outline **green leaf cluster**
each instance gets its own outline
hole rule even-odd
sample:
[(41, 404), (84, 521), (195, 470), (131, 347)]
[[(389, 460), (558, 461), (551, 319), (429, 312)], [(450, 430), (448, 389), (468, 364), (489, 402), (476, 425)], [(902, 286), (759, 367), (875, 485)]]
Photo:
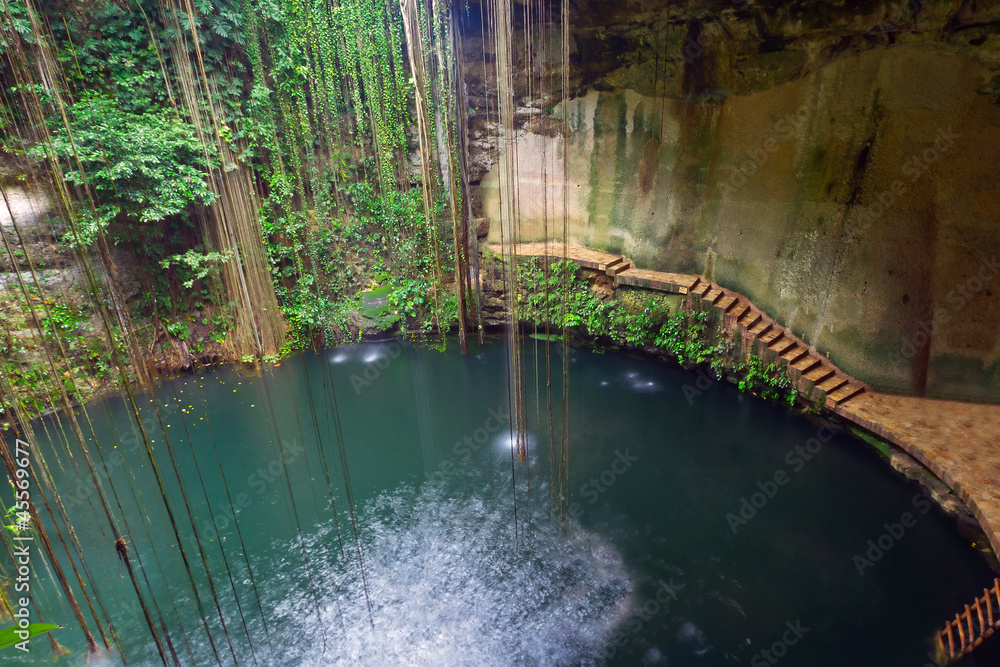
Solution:
[(717, 321), (707, 310), (685, 309), (672, 313), (652, 297), (640, 311), (631, 313), (617, 300), (599, 298), (575, 263), (571, 261), (544, 262), (536, 259), (524, 259), (518, 265), (518, 282), (520, 289), (518, 300), (519, 317), (538, 326), (546, 323), (562, 328), (577, 328), (598, 343), (644, 349), (667, 354), (679, 363), (690, 367), (707, 365), (719, 379), (726, 372), (735, 379), (740, 390), (755, 393), (772, 400), (782, 400), (794, 405), (797, 394), (783, 366), (777, 363), (765, 363), (754, 351), (745, 356), (735, 353), (734, 344), (725, 337)]
[(163, 110), (132, 112), (125, 110), (115, 100), (93, 91), (71, 106), (69, 130), (63, 123), (52, 122), (52, 142), (37, 144), (31, 149), (36, 157), (57, 160), (72, 166), (64, 175), (67, 181), (78, 186), (89, 186), (96, 200), (92, 211), (88, 199), (84, 198), (77, 202), (78, 209), (90, 216), (73, 243), (86, 246), (94, 242), (98, 230), (105, 228), (120, 214), (142, 223), (154, 223), (182, 214), (191, 203), (209, 204), (217, 198), (208, 186), (205, 169), (212, 164), (195, 135), (194, 128), (170, 111)]

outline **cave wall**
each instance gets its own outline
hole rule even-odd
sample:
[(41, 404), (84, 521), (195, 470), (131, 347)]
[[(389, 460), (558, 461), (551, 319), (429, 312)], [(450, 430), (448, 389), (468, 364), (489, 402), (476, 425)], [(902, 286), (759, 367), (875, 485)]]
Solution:
[[(683, 54), (704, 27), (692, 29), (692, 17), (675, 16), (674, 23), (649, 23), (646, 42), (665, 44), (656, 64), (618, 58), (602, 73), (578, 64), (572, 99), (564, 107), (543, 96), (520, 98), (517, 146), (520, 241), (559, 235), (565, 207), (571, 241), (630, 256), (639, 267), (698, 273), (744, 294), (851, 374), (883, 391), (1000, 402), (1000, 110), (992, 86), (1000, 60), (993, 55), (995, 16), (975, 21), (977, 32), (941, 37), (962, 8), (928, 7), (926, 17), (892, 39), (857, 40), (856, 35), (883, 33), (892, 7), (798, 35), (759, 28), (769, 20), (766, 8), (753, 13), (754, 37), (740, 36), (738, 16), (714, 41), (701, 38), (701, 61)], [(481, 190), (481, 214), (490, 221), (500, 220), (496, 168), (473, 179)], [(833, 32), (849, 32), (855, 46), (823, 51)], [(473, 139), (488, 136), (488, 114), (469, 129)], [(589, 38), (581, 28), (574, 36), (574, 60)], [(495, 146), (479, 145), (479, 163), (495, 154)], [(490, 225), (490, 241), (499, 241), (499, 224)], [(759, 57), (739, 58), (756, 44)], [(489, 69), (479, 84), (488, 96)], [(564, 142), (568, 172), (562, 174)], [(560, 130), (564, 113), (569, 135)]]

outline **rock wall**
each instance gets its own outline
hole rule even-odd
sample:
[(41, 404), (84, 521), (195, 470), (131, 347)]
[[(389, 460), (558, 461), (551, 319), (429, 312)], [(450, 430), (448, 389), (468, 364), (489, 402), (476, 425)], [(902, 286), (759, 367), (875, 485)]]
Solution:
[[(582, 5), (574, 31), (572, 98), (564, 107), (543, 96), (520, 98), (517, 150), (521, 242), (561, 234), (564, 209), (572, 242), (628, 255), (639, 267), (697, 273), (745, 294), (851, 374), (879, 390), (1000, 403), (1000, 121), (995, 85), (1000, 67), (996, 17), (946, 3), (924, 5), (913, 0), (919, 15), (900, 18), (898, 7), (877, 3), (866, 9), (827, 10), (818, 26), (789, 17), (787, 8), (748, 4), (716, 14), (693, 4), (667, 20), (645, 5), (608, 16), (600, 29), (587, 22), (595, 3)], [(474, 165), (495, 154), (488, 113), (470, 123)], [(496, 168), (478, 177), (484, 218), (499, 220)], [(470, 78), (470, 102), (480, 90), (489, 108), (489, 66)], [(605, 50), (605, 66), (586, 45), (597, 40), (618, 44)], [(498, 225), (493, 224), (489, 240), (499, 241)], [(644, 54), (641, 44), (661, 44)], [(564, 113), (569, 132), (564, 138), (561, 128)], [(561, 155), (567, 153), (565, 180)]]

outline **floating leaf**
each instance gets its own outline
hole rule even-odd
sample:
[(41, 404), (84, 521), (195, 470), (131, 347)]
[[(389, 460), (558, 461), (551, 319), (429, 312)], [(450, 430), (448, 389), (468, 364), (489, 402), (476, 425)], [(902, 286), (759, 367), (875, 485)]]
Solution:
[[(17, 626), (11, 626), (9, 627), (0, 629), (0, 650), (12, 646), (25, 640), (19, 635), (14, 633), (18, 630)], [(58, 625), (45, 623), (30, 623), (27, 628), (29, 639), (62, 627)]]

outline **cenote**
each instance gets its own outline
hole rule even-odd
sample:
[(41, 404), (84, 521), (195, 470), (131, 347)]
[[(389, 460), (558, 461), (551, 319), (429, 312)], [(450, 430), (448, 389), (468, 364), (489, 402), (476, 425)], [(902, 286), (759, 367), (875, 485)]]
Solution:
[[(260, 372), (231, 367), (178, 376), (137, 397), (200, 595), (199, 612), (149, 466), (133, 435), (134, 421), (121, 398), (98, 400), (87, 405), (98, 436), (91, 453), (108, 471), (105, 486), (129, 533), (124, 536), (148, 605), (182, 664), (205, 665), (217, 662), (202, 625), (207, 624), (222, 664), (355, 665), (703, 665), (924, 666), (944, 610), (959, 609), (993, 578), (987, 565), (919, 486), (896, 474), (870, 446), (814, 418), (715, 381), (697, 397), (683, 391), (698, 380), (694, 372), (622, 353), (569, 348), (569, 521), (553, 520), (543, 342), (523, 341), (527, 464), (512, 458), (506, 347), (493, 339), (462, 354), (388, 340), (292, 356)], [(54, 478), (128, 664), (159, 664), (160, 659), (88, 478), (53, 470)], [(69, 622), (72, 615), (47, 571), (38, 571), (33, 591), (48, 620)], [(35, 449), (70, 472), (83, 464), (68, 458), (50, 417), (35, 424)], [(153, 409), (156, 400), (226, 625), (225, 633), (212, 600), (185, 505)], [(330, 403), (334, 394), (356, 515), (351, 517)], [(59, 639), (72, 653), (57, 664), (82, 664), (87, 650), (78, 634), (63, 633)], [(9, 653), (4, 664), (49, 664), (54, 660), (39, 648), (28, 656)], [(560, 438), (562, 396), (555, 381), (553, 434)], [(984, 649), (966, 664), (995, 664)], [(562, 366), (562, 346), (551, 345), (552, 365)], [(120, 664), (117, 656), (92, 659), (90, 664)], [(870, 555), (870, 540), (885, 552)]]
[(789, 667), (1000, 665), (1000, 454), (1000, 3), (971, 0), (802, 0), (0, 0), (0, 464), (0, 664), (119, 667), (635, 665)]

